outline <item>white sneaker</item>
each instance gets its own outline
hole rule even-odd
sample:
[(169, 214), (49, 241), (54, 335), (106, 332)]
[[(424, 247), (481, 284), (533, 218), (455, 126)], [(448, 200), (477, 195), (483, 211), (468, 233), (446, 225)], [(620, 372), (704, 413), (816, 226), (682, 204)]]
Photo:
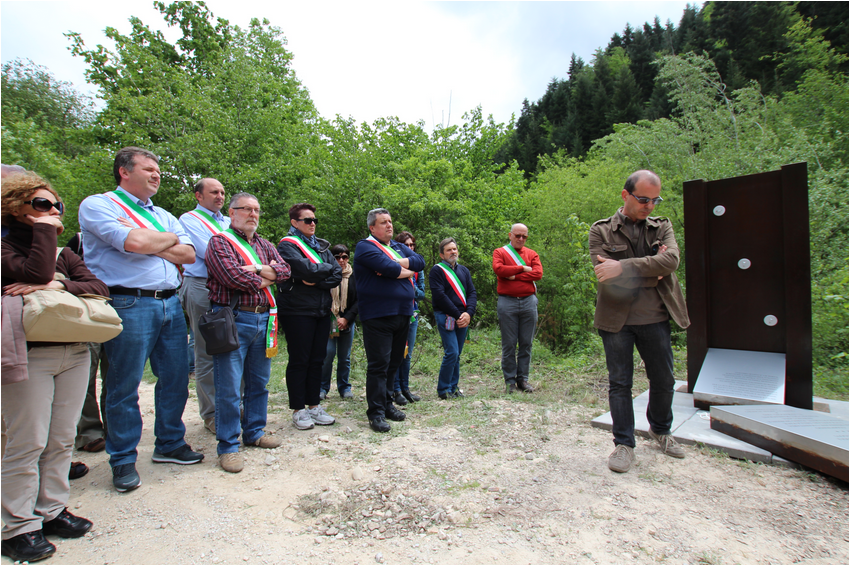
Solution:
[(314, 408), (309, 408), (307, 409), (309, 416), (316, 425), (330, 425), (334, 424), (336, 420), (332, 417), (319, 405)]
[(314, 428), (314, 422), (310, 415), (309, 411), (306, 409), (301, 409), (293, 414), (292, 420), (295, 426), (300, 430), (306, 430)]

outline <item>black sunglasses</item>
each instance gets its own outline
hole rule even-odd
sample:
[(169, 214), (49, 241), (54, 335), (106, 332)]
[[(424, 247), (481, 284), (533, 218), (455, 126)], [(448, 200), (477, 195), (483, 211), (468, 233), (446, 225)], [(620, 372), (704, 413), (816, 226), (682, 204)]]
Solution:
[(60, 201), (54, 203), (48, 199), (40, 197), (36, 197), (29, 201), (22, 202), (25, 204), (31, 205), (34, 210), (41, 212), (49, 212), (52, 208), (56, 208), (60, 214), (64, 214), (64, 204)]
[(333, 256), (337, 259), (349, 259), (349, 255), (347, 254), (340, 254)]
[(306, 224), (313, 224), (317, 225), (318, 223), (318, 219), (316, 218), (311, 218), (306, 218), (298, 219), (295, 221), (303, 222)]
[(657, 205), (664, 201), (662, 197), (651, 198), (647, 197), (637, 196), (631, 193), (628, 193), (633, 197), (640, 203), (644, 205), (650, 203)]

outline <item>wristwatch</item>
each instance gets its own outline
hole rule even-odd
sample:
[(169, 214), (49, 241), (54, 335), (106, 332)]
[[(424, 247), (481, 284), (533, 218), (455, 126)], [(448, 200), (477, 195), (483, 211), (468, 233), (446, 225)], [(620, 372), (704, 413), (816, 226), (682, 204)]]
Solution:
[(259, 275), (261, 274), (262, 270), (262, 265), (255, 265), (256, 270), (256, 274)]

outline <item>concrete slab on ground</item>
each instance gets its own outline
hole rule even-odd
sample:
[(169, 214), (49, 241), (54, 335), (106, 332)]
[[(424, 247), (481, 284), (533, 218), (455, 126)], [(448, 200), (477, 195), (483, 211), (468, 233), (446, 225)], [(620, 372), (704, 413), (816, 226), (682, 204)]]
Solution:
[[(673, 422), (672, 429), (673, 437), (680, 443), (686, 445), (702, 444), (735, 458), (765, 463), (797, 467), (798, 465), (768, 451), (710, 428), (709, 412), (696, 409), (693, 405), (693, 395), (685, 392), (687, 388), (687, 381), (676, 381), (673, 405)], [(648, 403), (648, 390), (634, 399), (635, 427), (635, 434), (648, 438), (648, 424), (645, 414)], [(814, 397), (814, 402), (826, 411), (836, 417), (849, 420), (849, 402)], [(591, 421), (593, 427), (610, 431), (612, 427), (612, 420), (609, 411)]]

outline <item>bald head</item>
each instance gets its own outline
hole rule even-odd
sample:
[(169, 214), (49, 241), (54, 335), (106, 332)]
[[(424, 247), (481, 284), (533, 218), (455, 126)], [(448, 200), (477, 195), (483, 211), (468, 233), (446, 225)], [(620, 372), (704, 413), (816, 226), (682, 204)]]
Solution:
[(220, 211), (225, 202), (225, 191), (223, 186), (218, 180), (211, 178), (203, 178), (195, 184), (195, 196), (198, 204), (215, 213)]
[(661, 181), (657, 174), (649, 170), (638, 170), (630, 175), (626, 181), (624, 188), (629, 194), (633, 194), (635, 188), (638, 183), (643, 182), (647, 183), (649, 185), (658, 187), (661, 186)]
[(516, 223), (511, 228), (509, 236), (510, 242), (514, 249), (518, 250), (525, 246), (528, 236), (528, 229), (526, 225), (520, 223)]

